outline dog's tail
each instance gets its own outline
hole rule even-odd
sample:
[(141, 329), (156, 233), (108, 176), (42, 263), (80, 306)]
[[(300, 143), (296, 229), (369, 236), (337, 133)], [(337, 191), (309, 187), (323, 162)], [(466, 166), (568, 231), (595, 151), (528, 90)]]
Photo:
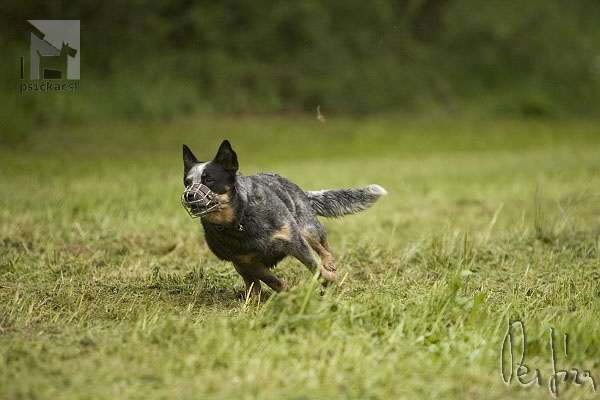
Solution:
[(310, 191), (306, 192), (312, 207), (318, 215), (325, 217), (339, 217), (361, 211), (366, 209), (373, 205), (379, 198), (387, 193), (385, 189), (379, 185), (373, 184), (363, 188), (355, 189), (340, 189), (332, 190)]

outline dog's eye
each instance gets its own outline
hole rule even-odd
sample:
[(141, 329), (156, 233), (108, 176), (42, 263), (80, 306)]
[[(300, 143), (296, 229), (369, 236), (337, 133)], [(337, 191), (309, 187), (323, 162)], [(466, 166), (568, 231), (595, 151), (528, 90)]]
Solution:
[(209, 176), (207, 176), (204, 178), (204, 182), (207, 184), (211, 184), (215, 182), (215, 180)]

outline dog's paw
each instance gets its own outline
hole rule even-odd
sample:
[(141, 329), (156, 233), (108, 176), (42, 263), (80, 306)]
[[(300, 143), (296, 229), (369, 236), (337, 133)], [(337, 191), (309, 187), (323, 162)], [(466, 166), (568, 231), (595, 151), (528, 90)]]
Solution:
[(327, 283), (332, 282), (337, 282), (339, 279), (337, 275), (331, 270), (327, 269), (324, 265), (321, 268), (321, 276)]
[(327, 264), (323, 264), (321, 269), (324, 270), (331, 272), (337, 271), (336, 270), (336, 268), (334, 264), (333, 263), (329, 263)]

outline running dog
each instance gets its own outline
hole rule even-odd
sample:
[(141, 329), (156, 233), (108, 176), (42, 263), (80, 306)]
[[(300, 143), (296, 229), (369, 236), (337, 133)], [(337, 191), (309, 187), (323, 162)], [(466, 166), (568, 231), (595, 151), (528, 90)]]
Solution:
[[(183, 144), (184, 184), (186, 188), (180, 199), (191, 217), (200, 217), (204, 229), (206, 242), (213, 253), (220, 259), (232, 262), (237, 272), (242, 276), (248, 293), (261, 294), (261, 281), (277, 292), (287, 290), (289, 286), (274, 275), (271, 269), (286, 256), (294, 256), (314, 273), (320, 268), (320, 274), (324, 283), (334, 282), (338, 280), (333, 254), (329, 248), (325, 229), (316, 216), (339, 217), (366, 209), (373, 205), (386, 192), (380, 185), (370, 185), (363, 188), (313, 191), (304, 191), (294, 183), (274, 173), (262, 173), (246, 176), (238, 172), (238, 159), (228, 140), (224, 140), (220, 146), (214, 160), (207, 162), (200, 162), (187, 146)], [(315, 253), (321, 258), (320, 264)]]

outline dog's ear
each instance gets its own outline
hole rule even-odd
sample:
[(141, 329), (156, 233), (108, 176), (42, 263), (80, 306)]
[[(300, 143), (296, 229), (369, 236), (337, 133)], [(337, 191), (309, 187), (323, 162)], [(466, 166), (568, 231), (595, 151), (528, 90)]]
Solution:
[(199, 161), (189, 148), (189, 147), (184, 144), (183, 145), (183, 155), (184, 169), (184, 173), (186, 173), (190, 168), (199, 163)]
[(228, 140), (224, 140), (220, 146), (214, 161), (223, 166), (225, 170), (233, 173), (237, 172), (239, 167), (236, 153), (232, 148), (230, 143)]

